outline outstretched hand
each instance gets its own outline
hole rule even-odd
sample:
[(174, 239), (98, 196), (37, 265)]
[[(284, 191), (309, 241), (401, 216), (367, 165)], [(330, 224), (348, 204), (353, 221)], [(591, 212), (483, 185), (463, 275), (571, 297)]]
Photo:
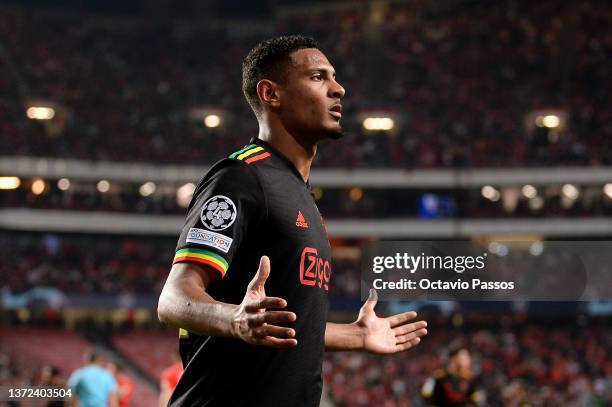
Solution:
[(280, 326), (273, 324), (291, 322), (296, 320), (296, 314), (288, 311), (268, 310), (272, 309), (281, 309), (287, 306), (286, 300), (276, 297), (266, 297), (264, 285), (270, 273), (270, 262), (268, 256), (262, 256), (258, 270), (254, 277), (249, 284), (244, 299), (233, 314), (232, 329), (235, 336), (250, 344), (274, 347), (291, 347), (297, 345), (294, 329)]
[(377, 316), (374, 310), (378, 297), (375, 289), (371, 289), (367, 300), (360, 310), (356, 323), (363, 331), (363, 350), (376, 354), (391, 354), (404, 351), (418, 345), (422, 337), (427, 334), (426, 321), (408, 322), (415, 318), (417, 313), (413, 311), (403, 313), (383, 318)]

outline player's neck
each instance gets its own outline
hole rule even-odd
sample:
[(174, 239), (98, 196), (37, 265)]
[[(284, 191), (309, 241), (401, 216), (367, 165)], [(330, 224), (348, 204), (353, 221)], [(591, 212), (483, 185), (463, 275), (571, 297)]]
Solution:
[(316, 154), (316, 144), (307, 142), (295, 137), (283, 128), (273, 130), (269, 127), (260, 125), (258, 138), (266, 142), (272, 146), (293, 163), (305, 182), (309, 179), (311, 166), (313, 160)]

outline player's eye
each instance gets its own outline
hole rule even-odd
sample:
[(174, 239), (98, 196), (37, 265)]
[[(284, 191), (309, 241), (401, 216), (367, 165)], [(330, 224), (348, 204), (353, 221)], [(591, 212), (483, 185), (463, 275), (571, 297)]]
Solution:
[(311, 79), (318, 80), (322, 80), (322, 76), (320, 74), (316, 74), (312, 76)]

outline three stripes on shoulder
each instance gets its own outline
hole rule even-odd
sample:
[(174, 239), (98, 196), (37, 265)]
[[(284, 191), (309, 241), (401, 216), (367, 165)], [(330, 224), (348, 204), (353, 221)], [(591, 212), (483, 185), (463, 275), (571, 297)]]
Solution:
[(255, 144), (250, 144), (239, 150), (230, 155), (229, 158), (241, 161), (243, 161), (248, 164), (270, 157), (270, 153), (265, 151), (264, 148)]

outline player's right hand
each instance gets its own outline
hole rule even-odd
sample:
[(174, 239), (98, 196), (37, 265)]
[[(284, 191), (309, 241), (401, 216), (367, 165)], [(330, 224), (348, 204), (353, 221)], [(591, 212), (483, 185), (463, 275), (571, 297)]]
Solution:
[(285, 348), (297, 345), (294, 329), (273, 324), (292, 322), (296, 320), (296, 314), (288, 311), (268, 310), (269, 309), (281, 309), (287, 306), (286, 300), (276, 297), (266, 297), (264, 286), (270, 272), (270, 262), (268, 256), (262, 256), (258, 271), (247, 287), (247, 291), (243, 300), (234, 313), (232, 320), (232, 329), (235, 336), (250, 344)]

